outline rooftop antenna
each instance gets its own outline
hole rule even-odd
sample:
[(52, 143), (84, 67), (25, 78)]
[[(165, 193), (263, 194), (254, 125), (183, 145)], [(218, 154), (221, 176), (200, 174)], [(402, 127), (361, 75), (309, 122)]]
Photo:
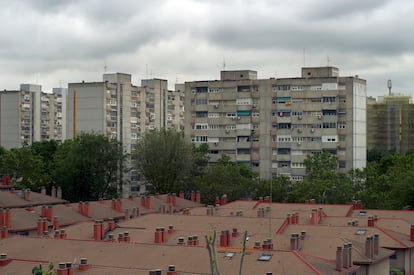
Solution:
[(178, 75), (178, 73), (176, 73), (176, 78), (175, 83), (177, 84), (179, 80)]
[(226, 68), (226, 64), (224, 56), (223, 59), (223, 72)]
[(330, 61), (331, 61), (329, 56), (327, 56), (327, 64), (328, 68), (330, 65)]
[(389, 79), (387, 82), (387, 86), (389, 90), (389, 95), (393, 94), (391, 93), (392, 85), (392, 81)]
[(104, 70), (104, 73), (108, 72), (107, 71), (107, 65), (105, 60), (104, 63), (104, 68), (103, 66)]

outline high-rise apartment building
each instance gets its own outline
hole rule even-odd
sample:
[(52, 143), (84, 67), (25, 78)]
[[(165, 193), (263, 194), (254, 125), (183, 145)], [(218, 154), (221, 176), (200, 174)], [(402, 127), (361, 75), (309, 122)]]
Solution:
[(222, 71), (220, 80), (186, 82), (185, 87), (185, 137), (195, 143), (208, 143), (210, 148), (210, 162), (215, 163), (223, 153), (238, 163), (244, 163), (259, 173), (261, 178), (269, 178), (279, 175), (290, 177), (292, 181), (301, 181), (305, 173), (304, 161), (306, 156), (326, 150), (336, 155), (338, 159), (338, 172), (345, 173), (351, 169), (364, 167), (366, 163), (366, 81), (356, 77), (340, 77), (338, 68), (331, 67), (319, 67), (317, 68), (302, 68), (302, 76), (294, 78), (266, 79), (257, 79), (257, 72), (248, 70), (236, 71)]
[[(37, 141), (45, 141), (54, 139), (60, 141), (65, 138), (64, 134), (59, 129), (64, 122), (59, 116), (64, 116), (65, 108), (64, 104), (65, 100), (65, 94), (61, 92), (51, 93), (42, 92), (40, 85), (30, 84), (21, 84), (19, 90), (5, 90), (0, 93), (0, 144), (7, 149), (20, 147), (26, 144), (29, 145)], [(57, 90), (62, 91), (62, 89)]]
[(367, 143), (368, 149), (375, 149), (384, 153), (392, 151), (402, 154), (410, 152), (414, 152), (414, 126), (413, 122), (414, 112), (414, 105), (411, 101), (411, 96), (397, 95), (388, 95), (386, 96), (380, 97), (378, 101), (372, 98), (368, 99), (367, 110)]
[[(174, 112), (183, 106), (182, 97), (178, 96), (178, 92), (168, 90), (167, 80), (155, 79), (142, 80), (142, 86), (134, 86), (131, 82), (131, 75), (119, 73), (113, 74), (104, 74), (102, 82), (93, 82), (69, 83), (68, 96), (67, 131), (68, 138), (72, 138), (82, 132), (93, 132), (107, 135), (121, 142), (128, 153), (133, 153), (138, 139), (146, 130), (166, 128), (181, 128), (182, 120), (175, 125), (172, 119), (178, 116)], [(132, 169), (130, 173), (124, 177), (123, 196), (127, 196), (138, 191), (145, 191), (144, 186), (139, 184), (141, 179), (136, 170)], [(134, 157), (130, 161), (130, 165), (134, 167)]]

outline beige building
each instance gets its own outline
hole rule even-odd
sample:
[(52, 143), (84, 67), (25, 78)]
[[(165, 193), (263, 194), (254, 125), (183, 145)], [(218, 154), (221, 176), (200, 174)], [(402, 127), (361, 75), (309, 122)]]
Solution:
[(402, 154), (414, 151), (414, 125), (412, 122), (414, 115), (414, 105), (411, 101), (411, 96), (397, 95), (386, 95), (388, 96), (380, 97), (378, 101), (372, 98), (368, 99), (367, 110), (367, 143), (368, 149), (376, 149), (384, 153), (392, 151)]
[(46, 93), (41, 91), (41, 86), (33, 84), (21, 84), (19, 90), (3, 91), (0, 94), (0, 144), (7, 149), (20, 147), (26, 144), (30, 145), (34, 142), (39, 141), (55, 140), (60, 141), (64, 140), (65, 134), (61, 129), (64, 124), (65, 105), (66, 99), (65, 88), (54, 89), (52, 93)]
[(279, 175), (285, 175), (295, 181), (301, 181), (305, 173), (304, 161), (307, 156), (324, 150), (332, 152), (338, 157), (339, 172), (344, 173), (353, 168), (363, 168), (366, 163), (366, 81), (356, 77), (340, 77), (338, 68), (330, 67), (302, 68), (302, 77), (274, 79), (257, 79), (257, 72), (248, 70), (234, 71), (222, 71), (220, 80), (186, 82), (185, 87), (185, 137), (195, 143), (208, 143), (210, 148), (210, 161), (215, 164), (222, 154), (230, 156), (233, 161), (246, 164), (259, 173), (261, 178), (270, 178)]
[[(92, 132), (104, 134), (116, 139), (122, 143), (128, 153), (133, 152), (140, 136), (147, 130), (173, 127), (180, 130), (182, 123), (182, 119), (172, 120), (180, 117), (180, 113), (174, 113), (183, 106), (182, 98), (178, 92), (168, 90), (167, 80), (157, 79), (142, 80), (142, 86), (134, 86), (131, 82), (131, 75), (119, 73), (113, 74), (104, 74), (102, 82), (93, 82), (69, 83), (68, 98), (67, 127), (67, 137), (72, 138), (82, 132)], [(139, 191), (145, 191), (144, 187), (139, 185), (140, 177), (134, 168), (125, 180), (122, 193), (124, 197)], [(134, 159), (132, 158), (129, 163), (134, 167)]]

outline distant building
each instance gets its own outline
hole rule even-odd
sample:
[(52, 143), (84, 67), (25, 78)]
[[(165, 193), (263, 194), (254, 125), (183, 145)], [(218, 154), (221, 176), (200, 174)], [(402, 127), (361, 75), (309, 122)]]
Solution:
[(402, 154), (410, 152), (414, 152), (414, 125), (413, 121), (414, 113), (414, 105), (411, 101), (411, 96), (397, 95), (388, 95), (380, 98), (378, 101), (372, 98), (368, 99), (367, 110), (367, 141), (368, 149), (376, 149), (384, 153), (392, 151)]
[(185, 85), (185, 137), (195, 143), (208, 143), (210, 150), (210, 162), (215, 163), (224, 154), (230, 156), (233, 161), (246, 164), (259, 173), (261, 178), (269, 178), (284, 174), (293, 181), (301, 181), (305, 173), (304, 161), (306, 156), (326, 150), (338, 157), (340, 173), (345, 173), (353, 168), (363, 168), (366, 163), (366, 81), (357, 77), (340, 77), (338, 68), (330, 67), (319, 67), (317, 68), (302, 68), (302, 77), (274, 79), (257, 79), (257, 72), (248, 70), (222, 71), (220, 80), (212, 80), (188, 82)]
[(65, 132), (61, 130), (64, 123), (65, 106), (66, 98), (65, 89), (54, 89), (54, 94), (42, 92), (40, 85), (30, 84), (21, 84), (19, 90), (5, 90), (0, 93), (0, 144), (7, 149), (20, 147), (26, 144), (29, 145), (37, 141), (42, 141), (53, 140), (62, 141), (65, 137)]
[[(142, 80), (142, 87), (131, 85), (131, 74), (116, 73), (114, 74), (104, 74), (102, 82), (91, 82), (69, 83), (68, 96), (67, 129), (67, 137), (72, 138), (82, 132), (92, 132), (103, 134), (116, 139), (122, 143), (128, 153), (134, 152), (138, 140), (146, 130), (166, 128), (182, 129), (182, 120), (183, 92), (168, 91), (167, 80), (157, 79)], [(140, 177), (134, 168), (126, 179), (123, 188), (123, 197), (139, 191), (146, 191), (139, 185)], [(131, 158), (130, 163), (134, 167), (134, 158)]]

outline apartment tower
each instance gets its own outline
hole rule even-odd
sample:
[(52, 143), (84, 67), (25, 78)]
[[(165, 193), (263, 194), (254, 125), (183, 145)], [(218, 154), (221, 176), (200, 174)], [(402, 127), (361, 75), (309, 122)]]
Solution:
[(195, 143), (209, 143), (210, 163), (216, 163), (222, 154), (229, 155), (234, 162), (244, 163), (260, 174), (260, 178), (267, 179), (280, 175), (288, 176), (292, 181), (301, 181), (305, 173), (304, 160), (309, 155), (327, 150), (338, 157), (338, 171), (344, 174), (352, 168), (363, 168), (366, 163), (366, 81), (354, 76), (340, 78), (338, 67), (317, 67), (315, 68), (302, 68), (302, 77), (274, 79), (257, 79), (257, 72), (249, 70), (222, 71), (220, 80), (197, 81), (185, 83), (185, 137)]

